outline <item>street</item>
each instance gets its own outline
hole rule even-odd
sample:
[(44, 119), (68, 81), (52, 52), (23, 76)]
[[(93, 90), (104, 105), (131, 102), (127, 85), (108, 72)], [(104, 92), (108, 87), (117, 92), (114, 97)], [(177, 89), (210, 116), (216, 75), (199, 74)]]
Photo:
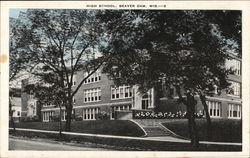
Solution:
[(104, 148), (100, 147), (96, 147), (98, 146), (94, 144), (84, 144), (78, 145), (71, 143), (72, 144), (68, 143), (67, 144), (59, 142), (53, 141), (45, 141), (42, 139), (33, 140), (29, 140), (21, 138), (9, 138), (9, 150), (37, 150), (41, 151), (42, 150), (55, 150), (59, 151), (63, 150), (74, 151), (99, 151), (110, 150), (114, 150), (112, 149)]

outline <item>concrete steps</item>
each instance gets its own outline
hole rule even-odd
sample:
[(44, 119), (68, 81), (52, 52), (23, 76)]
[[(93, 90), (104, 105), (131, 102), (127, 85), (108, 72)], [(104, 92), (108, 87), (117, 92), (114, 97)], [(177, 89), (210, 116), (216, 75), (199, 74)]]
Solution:
[(170, 132), (166, 131), (159, 127), (155, 126), (143, 126), (143, 128), (146, 132), (147, 133), (147, 137), (152, 137), (167, 136), (171, 136), (172, 134)]
[(136, 119), (132, 120), (134, 121), (143, 128), (143, 129), (146, 133), (146, 136), (149, 137), (160, 137), (169, 136), (176, 137), (176, 135), (169, 130), (165, 128), (161, 125), (161, 123), (167, 121), (164, 119), (153, 119), (155, 120), (151, 119)]

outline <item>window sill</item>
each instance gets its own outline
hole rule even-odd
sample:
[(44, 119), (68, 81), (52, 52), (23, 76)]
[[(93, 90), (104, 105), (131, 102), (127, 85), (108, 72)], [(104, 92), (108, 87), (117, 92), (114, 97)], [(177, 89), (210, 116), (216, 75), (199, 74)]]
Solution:
[(241, 117), (228, 117), (228, 119), (241, 119)]
[(96, 83), (98, 83), (102, 80), (98, 80), (100, 81), (96, 81), (87, 83), (82, 83), (85, 85)]
[(240, 98), (241, 97), (237, 95), (227, 94), (227, 96), (236, 98)]
[(102, 101), (100, 99), (99, 101), (95, 101), (83, 102), (84, 104), (91, 103), (97, 103)]
[(127, 97), (125, 98), (114, 98), (116, 99), (111, 98), (111, 100), (116, 100), (129, 99), (133, 97)]

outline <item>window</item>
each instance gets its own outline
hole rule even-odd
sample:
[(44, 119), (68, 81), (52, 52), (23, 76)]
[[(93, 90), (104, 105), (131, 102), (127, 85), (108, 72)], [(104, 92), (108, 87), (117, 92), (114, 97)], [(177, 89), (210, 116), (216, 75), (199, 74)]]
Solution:
[(132, 95), (132, 90), (130, 86), (128, 86), (122, 85), (124, 86), (114, 87), (116, 86), (111, 86), (111, 99), (119, 99), (130, 98)]
[[(84, 84), (92, 83), (97, 82), (99, 82), (101, 79), (101, 73), (98, 71), (96, 71), (96, 72), (87, 78), (84, 82)], [(84, 77), (87, 77), (88, 75), (88, 73), (84, 73)]]
[(221, 103), (220, 102), (212, 101), (206, 101), (206, 102), (208, 106), (209, 113), (211, 117), (220, 117), (221, 115)]
[(67, 111), (63, 110), (61, 112), (61, 120), (64, 121), (66, 120), (66, 112)]
[(241, 105), (235, 104), (227, 104), (229, 105), (228, 110), (228, 117), (231, 118), (241, 118)]
[(234, 59), (229, 59), (231, 60), (226, 60), (226, 63), (225, 64), (227, 69), (232, 69), (233, 70), (235, 75), (241, 75), (241, 61)]
[(76, 75), (73, 75), (72, 84), (72, 86), (75, 86), (76, 84)]
[(90, 102), (96, 102), (101, 100), (101, 89), (99, 88), (96, 88), (92, 89), (84, 90), (84, 101), (85, 103)]
[(147, 109), (151, 107), (152, 107), (151, 101), (152, 93), (152, 89), (150, 90), (146, 93), (143, 95), (142, 96), (142, 107), (140, 108), (144, 109)]
[(17, 111), (17, 116), (20, 116), (20, 111)]
[(150, 99), (148, 94), (146, 94), (142, 96), (142, 109), (148, 109), (149, 105), (149, 99)]
[(230, 81), (231, 85), (228, 89), (227, 91), (228, 95), (238, 96), (238, 98), (241, 94), (241, 93), (240, 90), (241, 92), (240, 88), (241, 90), (240, 83), (232, 81)]
[(34, 95), (33, 91), (30, 91), (29, 95), (29, 99), (34, 99)]
[(86, 108), (88, 109), (83, 109), (83, 119), (86, 120), (95, 120), (96, 119), (98, 114), (99, 114), (100, 108)]
[(43, 112), (43, 120), (44, 122), (48, 122), (48, 121), (52, 120), (52, 118), (54, 115), (54, 111), (45, 111), (47, 112)]
[[(72, 78), (73, 76), (72, 82), (72, 86), (75, 86), (76, 84), (76, 75), (73, 75)], [(68, 87), (67, 80), (65, 76), (64, 85), (66, 87)], [(69, 83), (71, 81), (71, 77), (70, 75), (69, 78)]]

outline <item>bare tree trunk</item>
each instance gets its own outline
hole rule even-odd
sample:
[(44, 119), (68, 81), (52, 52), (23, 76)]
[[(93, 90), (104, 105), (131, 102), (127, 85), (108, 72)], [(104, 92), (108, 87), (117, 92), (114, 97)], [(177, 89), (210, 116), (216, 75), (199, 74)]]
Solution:
[(194, 96), (188, 93), (187, 96), (187, 109), (188, 123), (190, 135), (191, 141), (191, 146), (195, 149), (197, 149), (199, 147), (199, 143), (198, 134), (195, 121), (195, 114), (194, 116), (195, 110), (195, 103), (196, 105), (195, 101)]
[(68, 104), (66, 106), (66, 115), (67, 113), (66, 118), (65, 131), (71, 131), (71, 121), (72, 111), (73, 107), (72, 106), (72, 102), (70, 101), (68, 101)]
[(60, 111), (59, 113), (60, 117), (59, 115), (60, 120), (59, 125), (59, 136), (61, 140), (62, 136), (62, 109), (61, 105), (59, 105)]
[(190, 138), (191, 140), (191, 144), (194, 149), (197, 149), (199, 147), (199, 143), (198, 134), (195, 121), (195, 117), (194, 112), (195, 114), (195, 110), (196, 100), (195, 102), (194, 96), (189, 93), (187, 93), (187, 97), (186, 99), (182, 97), (181, 90), (179, 86), (176, 86), (176, 91), (178, 95), (181, 102), (185, 105), (186, 105), (187, 109), (188, 126)]
[(160, 90), (159, 92), (160, 87), (157, 83), (157, 87), (156, 85), (154, 89), (155, 95), (156, 96), (153, 96), (155, 99), (154, 105), (155, 104), (154, 110), (155, 112), (159, 112), (160, 110), (159, 106), (160, 108)]
[(211, 126), (212, 122), (211, 124), (211, 119), (209, 114), (208, 107), (206, 103), (206, 99), (204, 95), (200, 93), (200, 95), (199, 96), (204, 108), (205, 113), (206, 117), (207, 125), (207, 139), (208, 141), (211, 140), (211, 135), (212, 137), (211, 132)]

